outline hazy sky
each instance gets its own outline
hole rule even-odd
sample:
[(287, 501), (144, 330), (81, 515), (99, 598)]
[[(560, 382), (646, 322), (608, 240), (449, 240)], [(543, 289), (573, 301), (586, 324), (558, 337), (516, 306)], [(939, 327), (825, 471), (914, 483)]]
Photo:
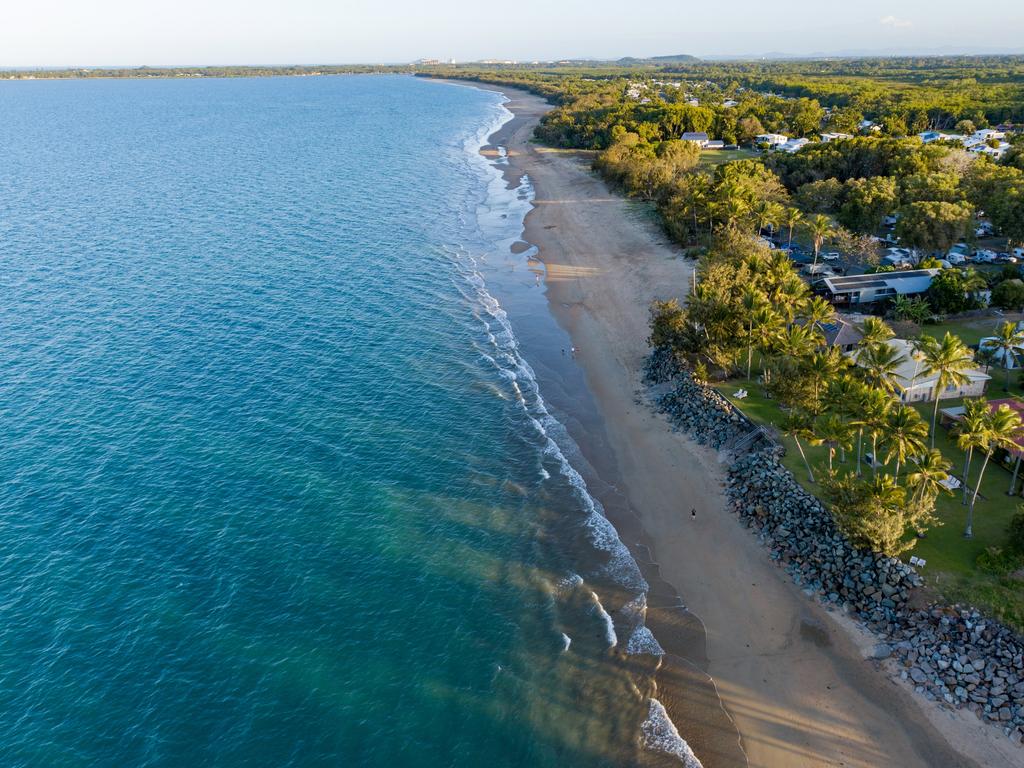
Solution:
[(5, 1), (0, 26), (0, 66), (334, 63), (408, 61), (425, 56), (473, 60), (483, 58), (536, 59), (637, 56), (688, 53), (698, 55), (863, 51), (1024, 51), (1024, 1), (1006, 0), (974, 4), (950, 0), (873, 0), (798, 2), (754, 0), (647, 0), (633, 3), (613, 0), (518, 0), (472, 3), (455, 0), (54, 0), (41, 2)]

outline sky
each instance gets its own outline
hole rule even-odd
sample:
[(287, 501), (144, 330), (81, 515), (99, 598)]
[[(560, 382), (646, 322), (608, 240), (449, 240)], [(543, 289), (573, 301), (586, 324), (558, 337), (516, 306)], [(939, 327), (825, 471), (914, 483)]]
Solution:
[(953, 0), (858, 0), (852, 1), (731, 0), (714, 2), (687, 0), (646, 0), (638, 4), (617, 0), (496, 0), (490, 3), (441, 0), (51, 0), (46, 2), (5, 2), (0, 27), (0, 67), (56, 66), (402, 63), (420, 58), (540, 60), (688, 54), (700, 56), (755, 55), (773, 52), (794, 54), (1024, 52), (1024, 1), (995, 0), (974, 6)]

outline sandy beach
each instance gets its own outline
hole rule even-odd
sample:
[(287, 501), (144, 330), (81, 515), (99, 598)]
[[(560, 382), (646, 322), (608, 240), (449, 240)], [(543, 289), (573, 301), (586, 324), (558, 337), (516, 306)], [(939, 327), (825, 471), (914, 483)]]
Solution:
[[(610, 192), (579, 154), (550, 150), (530, 141), (535, 123), (549, 107), (539, 96), (503, 88), (515, 117), (491, 138), (492, 145), (508, 149), (507, 177), (514, 185), (526, 173), (536, 190), (535, 208), (527, 217), (524, 239), (537, 247), (546, 268), (549, 306), (577, 349), (576, 359), (600, 419), (568, 418), (569, 430), (603, 482), (597, 492), (624, 540), (636, 554), (652, 584), (648, 622), (669, 654), (658, 678), (659, 697), (706, 768), (741, 765), (787, 768), (803, 766), (1004, 766), (1024, 764), (1020, 750), (969, 713), (952, 713), (928, 702), (894, 679), (894, 671), (865, 658), (874, 640), (847, 618), (828, 611), (797, 588), (726, 508), (722, 488), (724, 469), (717, 454), (688, 440), (642, 402), (641, 367), (645, 353), (649, 304), (656, 298), (684, 297), (692, 265), (665, 239), (645, 209)], [(679, 595), (689, 612), (677, 608)], [(571, 397), (563, 405), (572, 414)]]

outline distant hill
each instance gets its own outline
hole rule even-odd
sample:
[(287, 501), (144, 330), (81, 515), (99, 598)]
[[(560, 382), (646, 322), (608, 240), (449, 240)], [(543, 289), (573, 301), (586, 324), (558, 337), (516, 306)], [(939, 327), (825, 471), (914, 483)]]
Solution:
[(662, 63), (676, 63), (699, 62), (699, 58), (695, 56), (683, 54), (676, 55), (658, 56), (650, 58), (651, 61)]
[(678, 55), (673, 55), (644, 58), (632, 57), (625, 57), (618, 59), (615, 63), (621, 66), (627, 66), (646, 65), (654, 63), (659, 64), (690, 63), (699, 62), (700, 59), (691, 55), (680, 54)]

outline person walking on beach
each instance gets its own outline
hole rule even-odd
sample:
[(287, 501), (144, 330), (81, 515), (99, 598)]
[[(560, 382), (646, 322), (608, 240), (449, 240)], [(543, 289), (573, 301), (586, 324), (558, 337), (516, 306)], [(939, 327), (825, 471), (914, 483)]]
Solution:
[(696, 518), (696, 510), (697, 509), (693, 508), (691, 510), (691, 518), (694, 519)]

